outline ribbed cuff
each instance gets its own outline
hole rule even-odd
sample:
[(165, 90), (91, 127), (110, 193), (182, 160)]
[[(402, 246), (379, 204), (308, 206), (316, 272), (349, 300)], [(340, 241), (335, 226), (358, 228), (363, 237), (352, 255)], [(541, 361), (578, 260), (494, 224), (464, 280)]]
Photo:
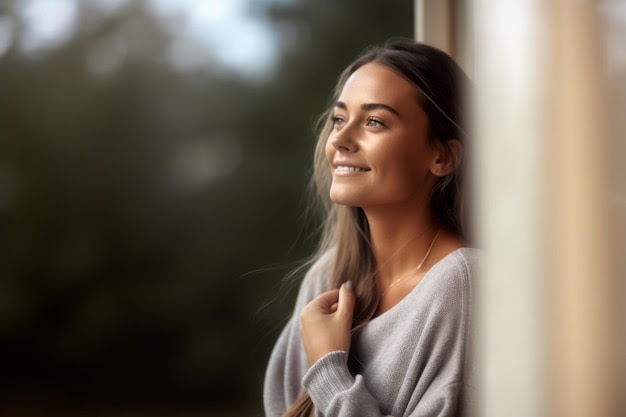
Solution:
[(343, 391), (350, 389), (354, 383), (354, 379), (347, 367), (347, 354), (343, 351), (335, 351), (327, 354), (318, 360), (305, 374), (302, 380), (302, 385), (307, 391), (317, 409), (323, 412), (334, 396)]

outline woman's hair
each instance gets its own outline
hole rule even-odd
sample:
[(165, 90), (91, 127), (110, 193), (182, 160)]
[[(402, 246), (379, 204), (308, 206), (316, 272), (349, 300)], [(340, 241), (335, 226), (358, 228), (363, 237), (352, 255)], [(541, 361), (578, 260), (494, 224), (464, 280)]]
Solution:
[[(393, 41), (381, 47), (375, 47), (367, 51), (343, 71), (338, 82), (330, 105), (319, 120), (319, 134), (314, 156), (314, 168), (312, 182), (316, 202), (321, 205), (325, 218), (318, 250), (306, 265), (310, 265), (331, 249), (334, 253), (334, 266), (330, 281), (332, 289), (351, 279), (357, 300), (353, 317), (353, 334), (364, 326), (374, 315), (378, 307), (379, 299), (375, 278), (377, 267), (370, 245), (369, 224), (362, 208), (334, 204), (329, 197), (332, 176), (325, 154), (325, 146), (333, 128), (332, 118), (335, 104), (348, 78), (363, 65), (374, 62), (388, 67), (407, 79), (419, 89), (416, 99), (428, 118), (428, 140), (430, 144), (440, 143), (447, 152), (452, 152), (447, 141), (453, 138), (465, 143), (465, 128), (464, 93), (469, 83), (467, 77), (455, 62), (445, 53), (433, 47), (409, 41)], [(462, 237), (466, 237), (463, 201), (463, 164), (459, 161), (457, 169), (446, 176), (437, 178), (430, 197), (430, 206), (432, 214), (441, 225)], [(297, 400), (283, 416), (288, 417), (309, 417), (314, 405), (304, 390)]]

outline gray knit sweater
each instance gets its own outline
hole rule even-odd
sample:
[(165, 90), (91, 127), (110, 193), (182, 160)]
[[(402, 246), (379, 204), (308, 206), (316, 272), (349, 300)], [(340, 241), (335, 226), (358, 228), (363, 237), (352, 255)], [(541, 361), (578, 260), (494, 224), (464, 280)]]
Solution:
[(307, 390), (316, 408), (316, 416), (338, 417), (399, 416), (467, 416), (471, 412), (476, 373), (471, 360), (471, 344), (474, 287), (473, 280), (477, 273), (478, 249), (463, 248), (450, 253), (431, 268), (416, 287), (394, 307), (370, 321), (352, 340), (352, 352), (357, 369), (354, 375), (348, 370), (346, 352), (331, 352), (309, 367), (300, 336), (300, 312), (305, 305), (319, 294), (328, 290), (328, 279), (332, 265), (332, 255), (328, 254), (312, 266), (302, 283), (293, 315), (279, 337), (270, 358), (265, 378), (264, 395), (265, 412), (268, 417), (280, 416), (294, 401), (303, 387)]

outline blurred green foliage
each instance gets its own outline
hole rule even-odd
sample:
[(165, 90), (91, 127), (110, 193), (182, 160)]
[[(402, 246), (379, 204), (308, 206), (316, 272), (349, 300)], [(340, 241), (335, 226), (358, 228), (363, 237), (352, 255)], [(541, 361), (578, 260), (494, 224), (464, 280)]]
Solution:
[[(100, 410), (166, 409), (237, 410), (223, 415), (261, 415), (261, 380), (269, 351), (290, 310), (295, 287), (279, 284), (287, 271), (313, 247), (311, 223), (304, 222), (305, 197), (314, 138), (313, 121), (324, 110), (339, 72), (367, 46), (398, 36), (412, 37), (412, 1), (343, 0), (339, 1), (303, 0), (257, 7), (269, 23), (296, 28), (275, 73), (265, 82), (253, 82), (222, 71), (175, 71), (163, 60), (171, 37), (141, 1), (134, 1), (114, 15), (99, 20), (83, 7), (77, 33), (65, 44), (35, 57), (23, 55), (15, 45), (0, 60), (0, 356), (4, 359), (0, 379), (0, 412), (37, 411), (43, 413)], [(92, 73), (85, 61), (98, 44), (130, 27), (143, 43), (113, 72), (105, 76)], [(0, 15), (12, 16), (12, 2), (4, 1)]]

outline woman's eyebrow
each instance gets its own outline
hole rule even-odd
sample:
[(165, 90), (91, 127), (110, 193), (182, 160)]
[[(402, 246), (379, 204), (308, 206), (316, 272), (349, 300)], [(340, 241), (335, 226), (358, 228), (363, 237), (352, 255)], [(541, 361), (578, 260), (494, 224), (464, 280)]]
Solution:
[[(400, 117), (399, 113), (392, 107), (388, 105), (381, 103), (365, 103), (361, 105), (361, 110), (366, 110), (383, 109), (392, 113), (399, 117)], [(335, 107), (338, 107), (347, 111), (347, 107), (345, 103), (340, 101), (335, 102)]]

